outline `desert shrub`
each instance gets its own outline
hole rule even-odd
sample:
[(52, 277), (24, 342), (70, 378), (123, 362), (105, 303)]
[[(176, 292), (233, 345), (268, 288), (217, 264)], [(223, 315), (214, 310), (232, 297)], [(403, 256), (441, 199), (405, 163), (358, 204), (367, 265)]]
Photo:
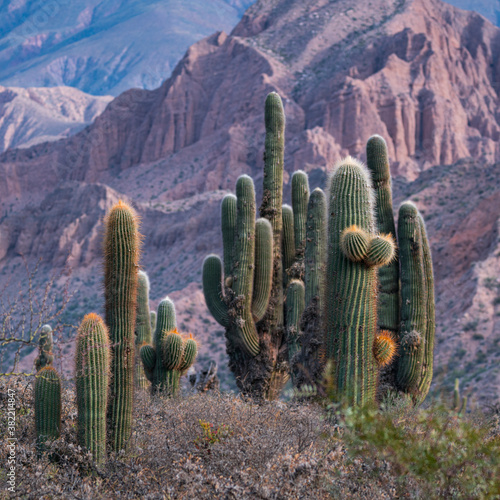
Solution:
[(500, 438), (495, 420), (488, 421), (480, 414), (470, 415), (463, 418), (444, 406), (415, 410), (405, 405), (382, 412), (374, 408), (350, 409), (343, 412), (340, 419), (343, 432), (342, 437), (352, 461), (361, 458), (372, 476), (389, 472), (396, 478), (396, 495), (407, 498), (445, 498), (482, 499), (499, 498), (500, 486)]

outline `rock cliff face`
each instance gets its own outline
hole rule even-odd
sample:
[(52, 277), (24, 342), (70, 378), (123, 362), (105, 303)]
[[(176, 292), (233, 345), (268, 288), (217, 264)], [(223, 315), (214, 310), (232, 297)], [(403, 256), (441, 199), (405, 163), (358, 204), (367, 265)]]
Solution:
[(112, 100), (112, 96), (92, 96), (73, 88), (67, 87), (39, 88), (28, 88), (0, 87), (0, 153), (10, 148), (26, 148), (39, 143), (58, 140), (74, 134), (78, 132), (94, 121), (95, 117), (103, 112), (107, 104)]
[[(75, 278), (86, 284), (97, 272), (99, 261), (99, 221), (105, 207), (120, 195), (134, 202), (142, 216), (145, 239), (144, 266), (151, 276), (154, 300), (199, 280), (201, 263), (205, 254), (221, 250), (219, 202), (241, 173), (252, 174), (260, 191), (264, 132), (263, 105), (266, 94), (275, 89), (283, 96), (287, 118), (286, 172), (302, 168), (310, 173), (312, 187), (324, 186), (325, 172), (343, 154), (362, 156), (366, 141), (373, 132), (383, 135), (388, 143), (399, 200), (411, 195), (426, 212), (436, 265), (439, 328), (438, 357), (441, 367), (451, 362), (456, 373), (466, 362), (456, 363), (454, 348), (468, 340), (464, 314), (475, 315), (480, 300), (488, 334), (475, 332), (493, 346), (499, 335), (494, 299), (487, 306), (483, 275), (498, 267), (498, 176), (484, 177), (500, 159), (499, 77), (500, 73), (500, 30), (477, 14), (464, 12), (437, 0), (373, 0), (328, 2), (321, 0), (266, 0), (252, 6), (230, 36), (219, 32), (192, 46), (163, 86), (153, 91), (128, 90), (113, 101), (91, 127), (68, 139), (23, 150), (10, 150), (0, 157), (0, 200), (3, 217), (0, 223), (0, 264), (5, 274), (16, 273), (19, 251), (33, 258), (43, 257), (47, 268), (58, 267), (68, 252)], [(492, 367), (485, 384), (472, 378), (480, 372), (469, 369), (466, 387), (480, 387), (478, 397), (499, 399), (500, 375)], [(197, 322), (208, 316), (205, 305), (196, 301), (190, 307)], [(79, 293), (99, 304), (97, 286), (82, 286)], [(454, 206), (449, 198), (461, 193)], [(485, 355), (489, 361), (495, 355), (491, 349)], [(73, 206), (64, 211), (65, 202)]]

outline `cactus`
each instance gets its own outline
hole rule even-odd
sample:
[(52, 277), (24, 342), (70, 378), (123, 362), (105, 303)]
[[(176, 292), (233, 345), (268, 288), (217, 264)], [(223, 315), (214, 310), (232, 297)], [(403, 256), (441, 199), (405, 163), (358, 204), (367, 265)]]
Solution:
[[(376, 206), (376, 218), (377, 230), (382, 233), (392, 235), (395, 239), (396, 235), (392, 198), (392, 185), (386, 141), (380, 135), (374, 135), (368, 140), (366, 148), (367, 166), (372, 175), (372, 181), (375, 192)], [(399, 263), (398, 254), (391, 263), (378, 269), (379, 286), (378, 291), (378, 326), (380, 330), (391, 332), (393, 338), (398, 338), (399, 320)], [(397, 359), (384, 366), (380, 375), (379, 394), (382, 398), (386, 392), (394, 389), (396, 385)]]
[(423, 219), (416, 206), (410, 202), (405, 202), (400, 206), (398, 225), (398, 237), (400, 249), (401, 301), (401, 327), (399, 335), (401, 350), (400, 356), (398, 361), (396, 381), (400, 390), (411, 395), (415, 404), (420, 404), (425, 398), (429, 390), (432, 379), (435, 326), (434, 286), (431, 255)]
[(305, 308), (301, 319), (299, 340), (300, 346), (300, 351), (295, 357), (291, 357), (292, 371), (295, 386), (300, 387), (305, 384), (314, 386), (321, 378), (325, 361), (325, 354), (321, 315), (323, 301), (325, 264), (326, 234), (325, 230), (326, 216), (326, 198), (324, 192), (317, 187), (310, 196), (307, 209), (305, 254), (304, 259)]
[(78, 437), (81, 446), (87, 448), (92, 454), (95, 461), (99, 463), (104, 460), (106, 453), (106, 419), (110, 364), (110, 351), (108, 331), (101, 317), (91, 312), (85, 316), (80, 326), (76, 341), (75, 374), (78, 415)]
[(221, 207), (224, 259), (224, 287), (222, 283), (222, 261), (217, 255), (209, 255), (205, 260), (203, 266), (203, 285), (207, 306), (216, 320), (226, 328), (227, 348), (230, 359), (230, 366), (236, 377), (241, 389), (245, 392), (253, 392), (246, 376), (255, 357), (259, 355), (261, 346), (255, 323), (262, 319), (267, 309), (271, 291), (273, 266), (272, 255), (272, 232), (270, 223), (262, 218), (255, 221), (255, 198), (252, 178), (245, 175), (238, 179), (236, 188), (237, 196), (229, 195), (224, 198)]
[(427, 321), (427, 310), (425, 301), (426, 291), (426, 284), (424, 272), (422, 231), (417, 207), (412, 202), (405, 202), (400, 207), (398, 225), (398, 237), (400, 252), (401, 274), (401, 327), (400, 336), (401, 350), (398, 362), (397, 383), (402, 391), (413, 394), (417, 392), (421, 377), (424, 357), (425, 332)]
[(459, 379), (456, 377), (454, 386), (453, 399), (452, 410), (460, 416), (462, 416), (466, 411), (468, 399), (465, 395), (462, 399), (460, 395), (459, 383)]
[(138, 221), (134, 211), (121, 201), (111, 209), (106, 221), (105, 246), (105, 299), (106, 321), (109, 331), (112, 350), (112, 382), (110, 388), (110, 403), (108, 407), (108, 426), (111, 448), (116, 451), (123, 449), (131, 436), (134, 386), (134, 331), (135, 327), (139, 252), (140, 254), (140, 236), (138, 232)]
[[(304, 283), (296, 279), (292, 279), (287, 289), (286, 304), (286, 315), (287, 340), (289, 359), (292, 359), (296, 356), (300, 349), (299, 339), (300, 331), (300, 322), (305, 306), (305, 290)], [(291, 371), (293, 384), (297, 384), (296, 379), (297, 375), (295, 370), (293, 368)]]
[(192, 337), (184, 338), (176, 331), (176, 316), (174, 303), (167, 297), (160, 302), (158, 307), (157, 320), (154, 339), (154, 346), (146, 344), (142, 345), (140, 352), (146, 376), (152, 383), (152, 393), (164, 393), (170, 396), (177, 396), (179, 389), (180, 379), (194, 362), (197, 354), (197, 345)]
[(377, 326), (377, 267), (389, 264), (394, 257), (395, 247), (394, 242), (375, 233), (373, 194), (369, 172), (360, 162), (348, 157), (337, 165), (330, 181), (327, 276), (329, 281), (325, 296), (325, 341), (327, 358), (334, 361), (334, 379), (338, 397), (349, 404), (363, 405), (374, 400), (379, 366), (374, 354), (374, 349)]
[(306, 245), (306, 229), (307, 213), (309, 198), (309, 188), (308, 177), (306, 173), (300, 170), (298, 170), (292, 174), (292, 203), (294, 223), (294, 234), (296, 255), (294, 256), (298, 260), (303, 259)]
[(35, 396), (35, 425), (37, 440), (37, 447), (40, 452), (43, 451), (46, 442), (59, 438), (61, 429), (61, 380), (56, 370), (51, 366), (45, 366), (38, 371), (35, 377), (35, 384), (34, 388)]
[(138, 271), (137, 299), (137, 308), (135, 332), (136, 359), (135, 366), (135, 379), (136, 387), (142, 389), (146, 389), (149, 385), (139, 354), (139, 349), (144, 343), (149, 344), (152, 342), (151, 325), (151, 318), (149, 304), (149, 297), (150, 285), (148, 275), (143, 271)]
[(43, 325), (40, 331), (39, 344), (39, 356), (35, 360), (35, 365), (37, 373), (41, 369), (47, 366), (52, 366), (54, 358), (52, 353), (53, 345), (53, 337), (52, 328), (48, 325)]

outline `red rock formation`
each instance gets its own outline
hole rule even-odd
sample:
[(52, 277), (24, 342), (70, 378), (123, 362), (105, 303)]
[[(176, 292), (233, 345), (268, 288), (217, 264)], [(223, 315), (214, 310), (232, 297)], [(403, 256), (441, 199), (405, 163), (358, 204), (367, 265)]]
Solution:
[[(265, 0), (252, 7), (229, 37), (220, 32), (192, 46), (169, 79), (156, 91), (129, 90), (114, 100), (92, 126), (67, 140), (9, 152), (0, 157), (0, 198), (4, 215), (0, 222), (0, 244), (0, 266), (11, 270), (19, 247), (32, 257), (42, 256), (55, 265), (68, 249), (80, 276), (96, 273), (99, 253), (94, 241), (98, 216), (90, 207), (122, 193), (135, 202), (143, 218), (145, 245), (143, 264), (152, 277), (154, 294), (159, 297), (198, 280), (202, 259), (208, 253), (220, 250), (219, 201), (226, 190), (233, 190), (237, 176), (247, 172), (255, 177), (257, 189), (261, 187), (263, 139), (263, 102), (269, 90), (277, 90), (283, 96), (287, 118), (286, 166), (288, 173), (301, 167), (310, 172), (312, 188), (323, 183), (326, 168), (343, 154), (362, 156), (367, 138), (377, 132), (387, 139), (399, 198), (409, 180), (409, 194), (430, 189), (419, 184), (425, 178), (430, 187), (440, 171), (435, 165), (452, 164), (465, 157), (475, 158), (475, 166), (500, 160), (499, 76), (500, 72), (500, 30), (476, 14), (463, 12), (437, 0), (373, 0), (328, 2), (324, 0)], [(479, 203), (481, 184), (476, 182), (470, 194), (463, 191), (464, 212), (459, 217), (443, 207), (447, 202), (439, 188), (431, 190), (438, 203), (424, 201), (433, 222), (429, 232), (435, 251), (437, 278), (449, 288), (438, 288), (438, 310), (446, 316), (448, 302), (455, 300), (457, 315), (474, 306), (469, 299), (478, 295), (482, 281), (467, 279), (475, 265), (492, 258), (491, 231), (500, 210), (492, 200)], [(67, 214), (63, 208), (47, 202), (56, 196), (73, 204)], [(439, 234), (449, 222), (455, 228), (445, 243)], [(71, 181), (71, 191), (54, 193), (54, 185)], [(467, 230), (460, 234), (461, 222), (466, 221)], [(91, 212), (94, 226), (84, 217)], [(199, 304), (199, 313), (207, 314), (203, 304)], [(487, 324), (494, 325), (493, 311)], [(441, 327), (448, 319), (437, 319)], [(52, 216), (59, 223), (47, 223)]]

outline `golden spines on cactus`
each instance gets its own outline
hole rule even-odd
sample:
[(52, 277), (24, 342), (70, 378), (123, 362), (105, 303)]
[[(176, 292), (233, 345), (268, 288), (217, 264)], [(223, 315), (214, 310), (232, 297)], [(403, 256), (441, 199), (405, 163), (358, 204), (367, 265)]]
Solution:
[(397, 352), (397, 343), (395, 335), (391, 331), (387, 330), (381, 330), (376, 336), (374, 341), (373, 352), (374, 356), (380, 368), (388, 365), (394, 360)]
[(134, 385), (134, 333), (135, 325), (138, 275), (137, 271), (140, 251), (140, 235), (138, 229), (138, 218), (134, 210), (120, 200), (110, 211), (106, 218), (105, 225), (106, 230), (104, 240), (105, 257), (104, 261), (105, 279), (105, 301), (106, 321), (109, 331), (112, 350), (112, 382), (110, 388), (110, 404), (108, 408), (108, 425), (111, 448), (117, 451), (124, 448), (130, 437), (132, 430), (132, 420)]
[(341, 250), (348, 258), (354, 262), (359, 262), (365, 259), (367, 255), (368, 249), (370, 242), (370, 235), (364, 230), (356, 225), (351, 225), (343, 230), (341, 234), (340, 243)]

